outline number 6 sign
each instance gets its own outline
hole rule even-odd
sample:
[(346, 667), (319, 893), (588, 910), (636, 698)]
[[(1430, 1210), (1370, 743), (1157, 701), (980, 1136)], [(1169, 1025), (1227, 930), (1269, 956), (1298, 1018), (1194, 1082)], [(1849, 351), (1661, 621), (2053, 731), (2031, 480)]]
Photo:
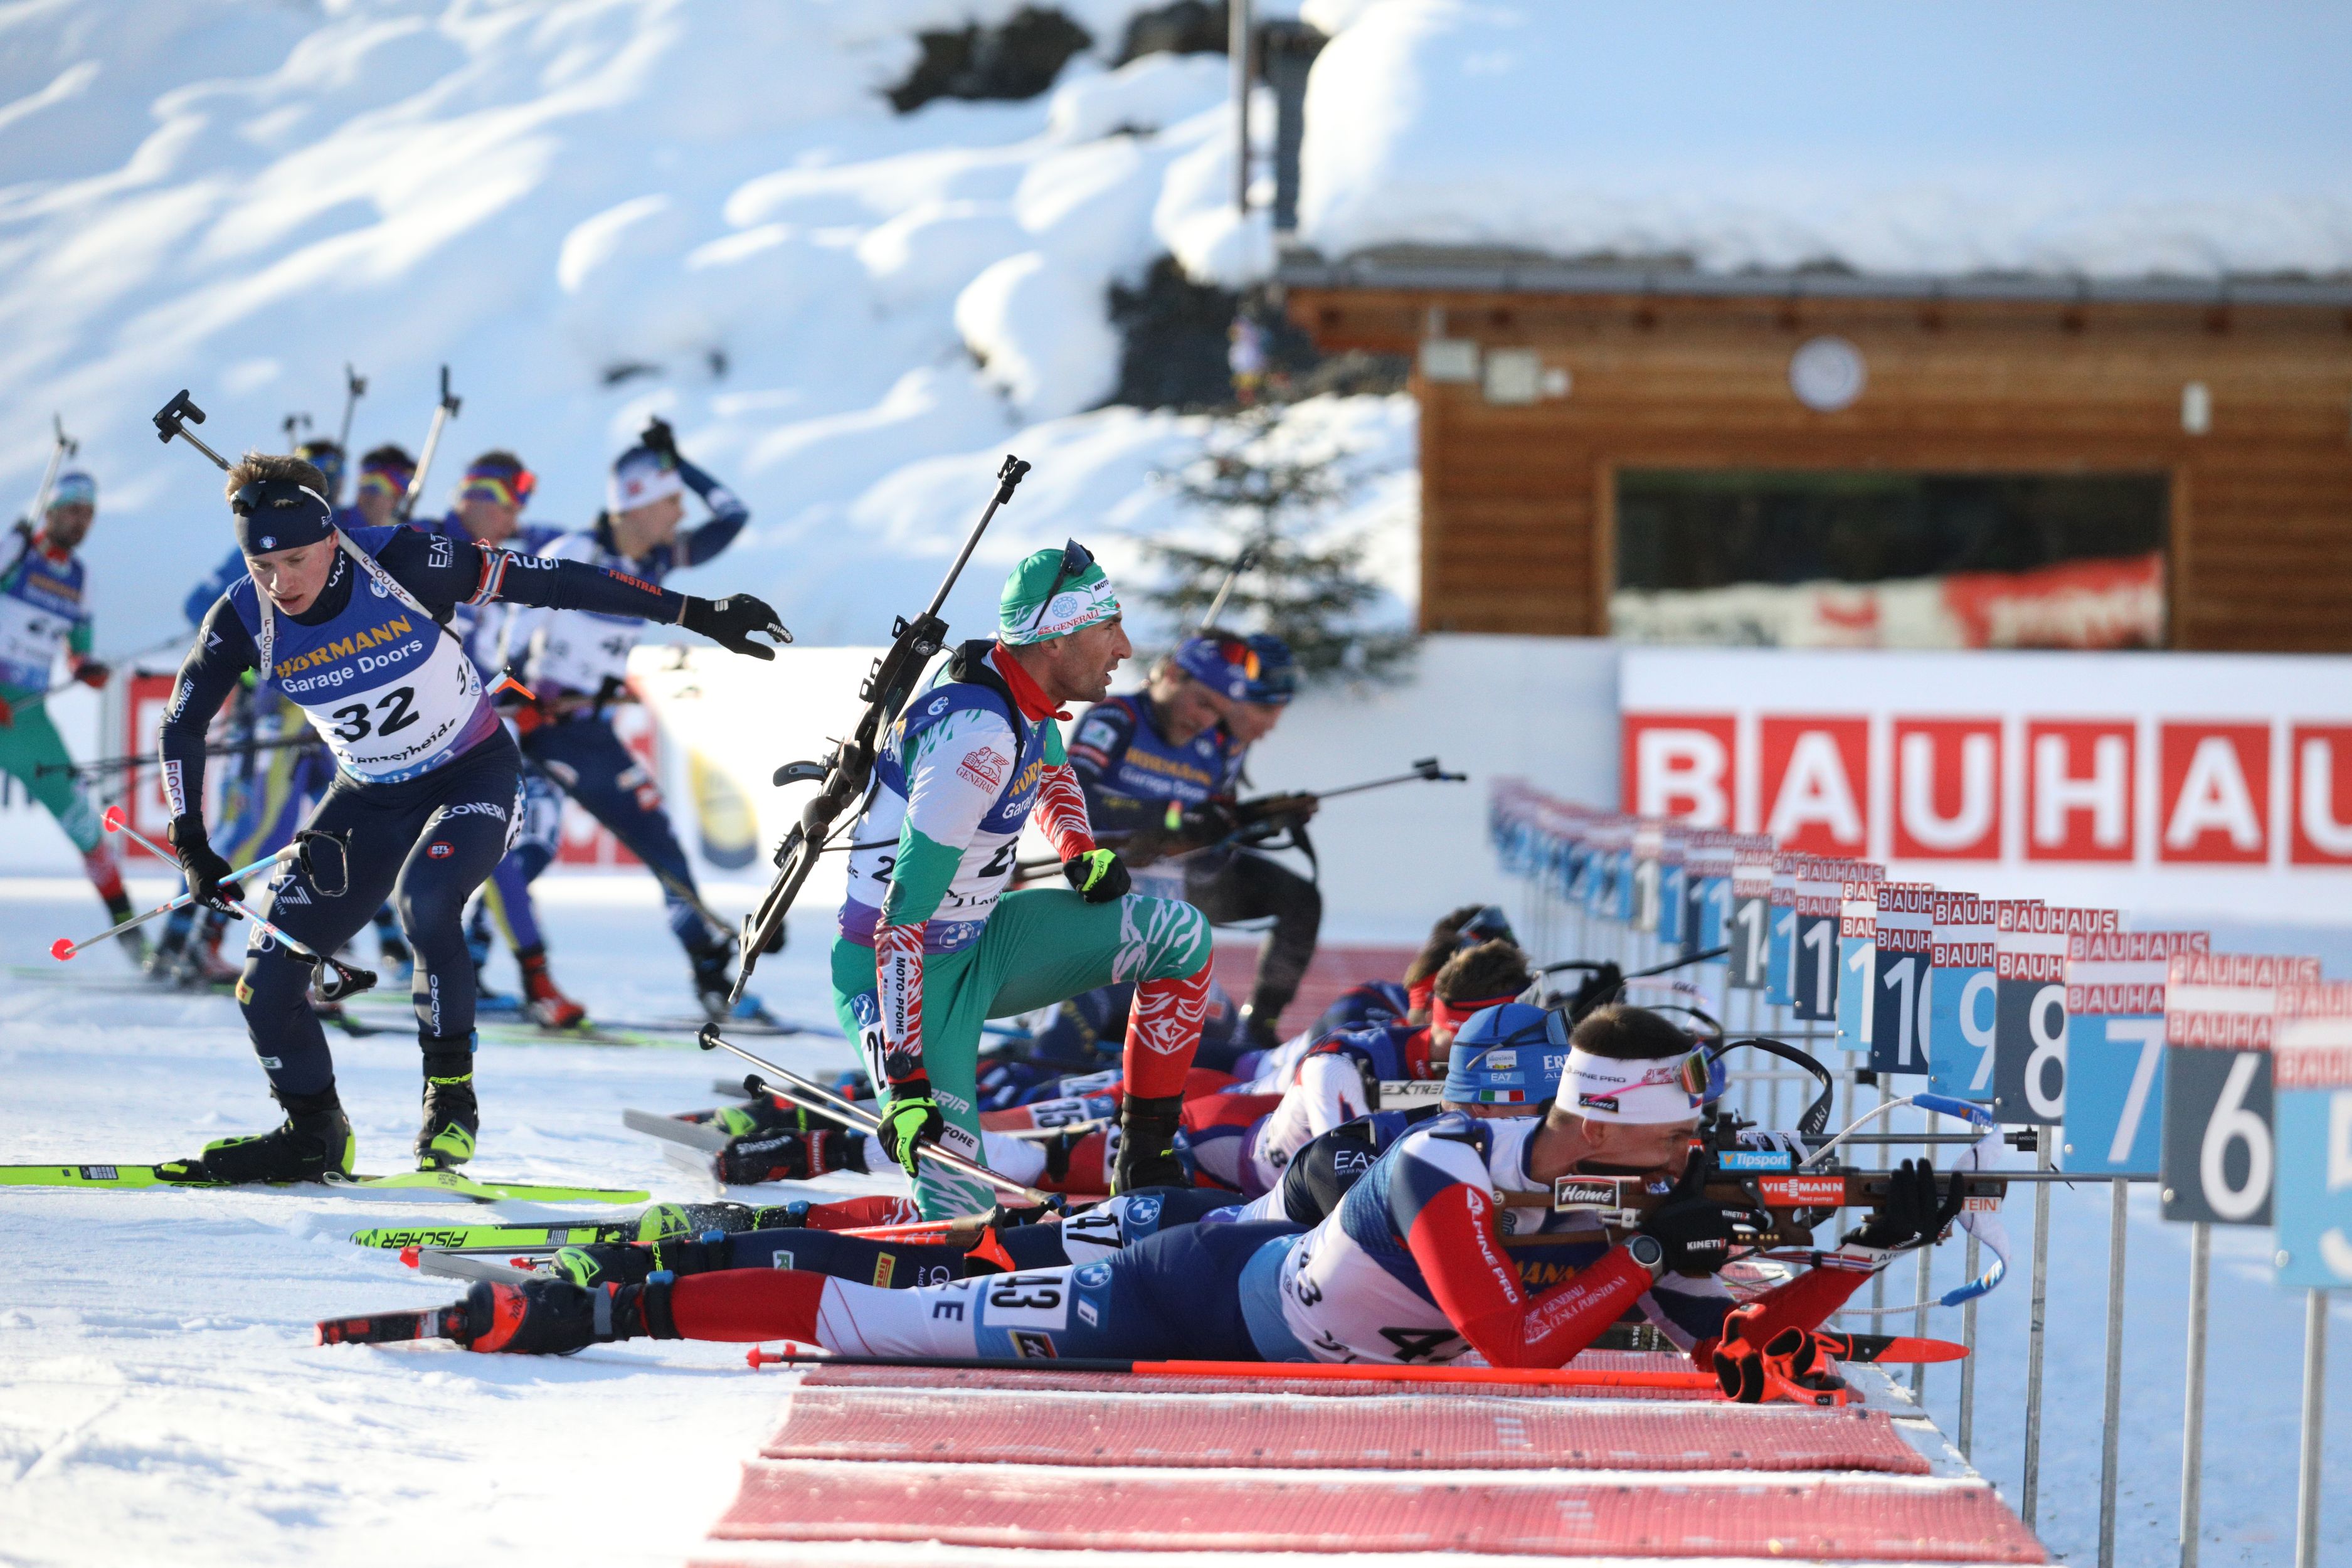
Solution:
[(2262, 1226), (2271, 1225), (2276, 1158), (2273, 1132), (2272, 1037), (2278, 992), (2283, 985), (2316, 984), (2320, 966), (2315, 959), (2207, 953), (2178, 955), (2168, 962), (2166, 998), (2165, 1088), (2159, 1169), (2164, 1219)]

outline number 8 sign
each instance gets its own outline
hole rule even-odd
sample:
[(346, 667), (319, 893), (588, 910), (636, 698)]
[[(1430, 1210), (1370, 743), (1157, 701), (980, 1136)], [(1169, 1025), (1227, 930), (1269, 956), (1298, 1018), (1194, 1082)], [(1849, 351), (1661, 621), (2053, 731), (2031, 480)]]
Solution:
[(2165, 1219), (2256, 1226), (2271, 1225), (2276, 1158), (2273, 1134), (2272, 1040), (2274, 1011), (2280, 986), (2317, 983), (2320, 966), (2315, 959), (2207, 953), (2178, 955), (2168, 962), (2166, 997), (2165, 1086), (2159, 1170)]
[(2352, 983), (2283, 987), (2273, 1047), (2276, 1078), (2277, 1187), (2275, 1201), (2278, 1279), (2282, 1285), (2322, 1289), (2352, 1287)]

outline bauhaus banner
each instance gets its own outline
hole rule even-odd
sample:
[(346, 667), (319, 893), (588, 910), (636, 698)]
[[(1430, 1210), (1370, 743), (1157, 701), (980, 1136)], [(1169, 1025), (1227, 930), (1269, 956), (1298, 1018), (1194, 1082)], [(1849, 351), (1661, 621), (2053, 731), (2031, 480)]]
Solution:
[(1789, 850), (1885, 862), (1895, 879), (1969, 886), (1979, 893), (2125, 908), (2305, 918), (2338, 914), (2352, 893), (2352, 658), (2156, 653), (1937, 653), (1626, 648), (1619, 664), (1623, 811), (1771, 836)]

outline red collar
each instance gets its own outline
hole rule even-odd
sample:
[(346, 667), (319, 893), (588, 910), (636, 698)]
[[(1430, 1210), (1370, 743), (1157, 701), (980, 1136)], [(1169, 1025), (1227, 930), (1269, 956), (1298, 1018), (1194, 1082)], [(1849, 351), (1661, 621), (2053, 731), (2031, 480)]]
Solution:
[(1006, 684), (1024, 719), (1034, 721), (1050, 717), (1066, 721), (1073, 715), (1057, 708), (1004, 645), (1000, 640), (991, 651), (994, 667)]

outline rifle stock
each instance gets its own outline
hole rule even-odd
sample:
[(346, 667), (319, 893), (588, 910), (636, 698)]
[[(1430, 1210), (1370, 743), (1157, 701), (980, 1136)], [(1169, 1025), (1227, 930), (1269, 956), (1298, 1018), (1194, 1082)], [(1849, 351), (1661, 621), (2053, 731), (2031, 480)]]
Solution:
[[(1703, 1186), (1706, 1198), (1727, 1208), (1747, 1208), (1754, 1215), (1752, 1244), (1761, 1247), (1811, 1247), (1815, 1226), (1842, 1208), (1874, 1210), (1885, 1203), (1891, 1189), (1892, 1173), (1835, 1168), (1827, 1171), (1720, 1173)], [(1559, 1178), (1549, 1191), (1506, 1191), (1496, 1194), (1504, 1206), (1545, 1208), (1558, 1214), (1585, 1213), (1596, 1219), (1614, 1238), (1636, 1230), (1644, 1216), (1669, 1200), (1670, 1194), (1651, 1192), (1644, 1177), (1570, 1175)], [(2005, 1195), (2009, 1183), (2000, 1173), (1963, 1172), (1963, 1194), (1969, 1207), (1996, 1206)], [(1572, 1233), (1504, 1237), (1506, 1249), (1517, 1250), (1567, 1245), (1590, 1237)]]

